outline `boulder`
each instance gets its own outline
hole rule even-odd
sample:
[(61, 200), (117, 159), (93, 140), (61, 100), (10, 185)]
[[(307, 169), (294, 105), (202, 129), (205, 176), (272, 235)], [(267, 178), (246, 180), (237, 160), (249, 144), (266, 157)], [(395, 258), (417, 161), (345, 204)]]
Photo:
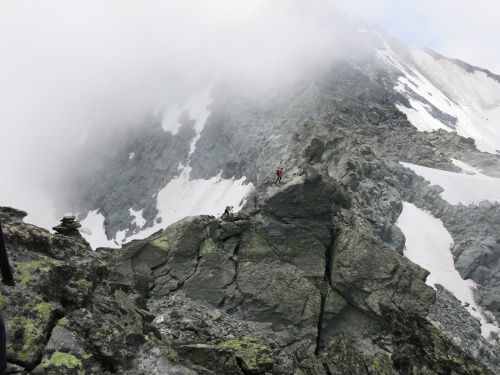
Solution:
[(384, 309), (389, 309), (397, 311), (411, 311), (421, 316), (427, 316), (430, 306), (435, 300), (435, 291), (424, 283), (429, 272), (405, 258), (397, 254), (386, 245), (374, 238), (369, 236), (355, 228), (343, 226), (337, 239), (331, 276), (331, 286), (351, 303), (366, 312), (382, 317)]

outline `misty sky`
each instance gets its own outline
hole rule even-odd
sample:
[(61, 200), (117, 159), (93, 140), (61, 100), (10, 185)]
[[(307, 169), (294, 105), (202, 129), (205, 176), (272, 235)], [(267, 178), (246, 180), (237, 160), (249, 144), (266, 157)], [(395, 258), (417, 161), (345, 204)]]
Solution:
[(0, 0), (0, 156), (2, 163), (0, 186), (0, 205), (10, 205), (33, 212), (34, 208), (41, 212), (50, 210), (53, 204), (50, 192), (60, 181), (60, 173), (68, 154), (77, 148), (89, 128), (113, 124), (117, 126), (149, 111), (153, 106), (170, 99), (169, 94), (195, 89), (207, 68), (230, 71), (253, 82), (268, 82), (297, 74), (310, 63), (326, 61), (336, 54), (341, 44), (349, 42), (340, 24), (330, 22), (334, 6), (352, 15), (358, 14), (370, 23), (379, 24), (392, 36), (418, 46), (428, 46), (447, 56), (458, 58), (500, 74), (499, 37), (500, 23), (494, 18), (500, 13), (495, 1), (476, 0), (473, 8), (451, 0), (423, 0), (418, 2), (333, 0), (113, 0)]
[(358, 15), (371, 23), (380, 25), (386, 30), (388, 34), (399, 39), (404, 42), (419, 47), (429, 47), (448, 57), (457, 58), (473, 65), (488, 69), (494, 73), (500, 75), (500, 23), (498, 19), (500, 12), (500, 2), (496, 0), (459, 1), (455, 0), (421, 0), (417, 1), (385, 0), (335, 0), (336, 5), (349, 14)]

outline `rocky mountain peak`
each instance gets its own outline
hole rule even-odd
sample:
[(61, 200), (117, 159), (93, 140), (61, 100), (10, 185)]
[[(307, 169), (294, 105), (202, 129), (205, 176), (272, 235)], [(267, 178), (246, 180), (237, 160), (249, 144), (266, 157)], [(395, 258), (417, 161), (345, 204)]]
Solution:
[[(3, 308), (7, 322), (9, 371), (16, 373), (41, 373), (208, 374), (328, 374), (333, 372), (355, 374), (402, 374), (427, 371), (466, 374), (493, 374), (497, 367), (490, 356), (495, 350), (485, 341), (476, 357), (448, 337), (449, 330), (439, 331), (439, 314), (433, 315), (433, 325), (426, 317), (436, 300), (436, 292), (424, 283), (428, 272), (402, 256), (376, 235), (375, 226), (361, 216), (351, 180), (336, 180), (318, 160), (328, 154), (326, 144), (313, 138), (297, 156), (282, 183), (260, 185), (263, 193), (257, 208), (249, 207), (223, 220), (209, 215), (189, 217), (145, 239), (132, 241), (120, 249), (100, 249), (96, 251), (64, 234), (52, 234), (8, 216), (3, 218), (4, 233), (17, 283), (15, 287), (0, 286)], [(363, 164), (345, 161), (351, 170)]]

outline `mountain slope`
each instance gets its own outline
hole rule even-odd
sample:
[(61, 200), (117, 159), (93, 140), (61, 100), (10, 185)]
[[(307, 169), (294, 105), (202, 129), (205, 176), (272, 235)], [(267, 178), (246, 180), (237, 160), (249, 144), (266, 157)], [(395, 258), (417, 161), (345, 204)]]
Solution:
[[(75, 176), (62, 205), (80, 213), (84, 225), (90, 224), (90, 217), (101, 220), (90, 240), (104, 223), (110, 245), (118, 246), (134, 238), (143, 238), (181, 219), (183, 215), (220, 215), (226, 205), (234, 205), (238, 210), (250, 208), (249, 195), (258, 191), (263, 208), (271, 206), (278, 216), (286, 211), (284, 223), (272, 225), (285, 232), (290, 218), (304, 220), (299, 227), (309, 228), (315, 215), (323, 215), (323, 204), (333, 196), (318, 194), (314, 205), (305, 208), (299, 197), (279, 198), (280, 191), (296, 184), (302, 179), (313, 185), (332, 179), (336, 188), (327, 192), (345, 195), (350, 204), (343, 215), (355, 231), (361, 231), (373, 241), (383, 243), (399, 254), (404, 254), (405, 236), (396, 223), (404, 206), (410, 203), (440, 219), (453, 240), (452, 256), (462, 278), (470, 278), (476, 283), (475, 300), (493, 316), (488, 318), (493, 324), (500, 319), (500, 294), (498, 290), (498, 255), (500, 251), (499, 205), (494, 202), (465, 206), (447, 201), (440, 187), (431, 185), (401, 162), (452, 172), (462, 172), (456, 162), (465, 163), (487, 175), (498, 177), (500, 162), (497, 152), (500, 139), (496, 125), (499, 114), (500, 85), (498, 76), (460, 62), (447, 59), (432, 52), (403, 45), (375, 31), (359, 28), (356, 34), (356, 48), (334, 61), (281, 86), (263, 89), (250, 88), (224, 76), (206, 88), (192, 94), (192, 98), (203, 97), (202, 104), (193, 100), (159, 109), (141, 124), (114, 136), (112, 148), (106, 141), (98, 142), (99, 134), (87, 140), (93, 146), (82, 150), (82, 170)], [(464, 345), (478, 358), (495, 364), (495, 354), (488, 350), (476, 351), (469, 349), (475, 345), (486, 346), (472, 323), (471, 341)], [(220, 308), (221, 298), (204, 301), (203, 281), (191, 288), (196, 298)], [(361, 309), (376, 309), (362, 297), (347, 301)], [(284, 167), (283, 185), (272, 185), (277, 167)], [(459, 301), (451, 301), (456, 317), (463, 312)], [(433, 318), (436, 325), (448, 325), (445, 316)], [(455, 325), (446, 332), (458, 336), (459, 327)], [(277, 312), (264, 309), (259, 319)], [(318, 212), (301, 216), (305, 209)], [(249, 302), (245, 307), (257, 315)], [(341, 293), (348, 294), (352, 292), (347, 286)], [(299, 249), (309, 251), (306, 243)], [(230, 313), (233, 307), (222, 305)], [(447, 300), (445, 293), (437, 293)], [(319, 233), (325, 228), (312, 230)]]

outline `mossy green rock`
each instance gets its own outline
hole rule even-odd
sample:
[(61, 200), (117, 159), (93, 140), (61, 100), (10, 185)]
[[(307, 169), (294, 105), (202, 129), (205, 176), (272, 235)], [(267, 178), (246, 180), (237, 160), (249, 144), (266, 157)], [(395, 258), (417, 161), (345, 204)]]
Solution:
[(307, 218), (315, 220), (329, 220), (335, 209), (335, 206), (341, 206), (348, 207), (350, 204), (346, 196), (342, 193), (342, 189), (325, 173), (316, 172), (312, 181), (307, 175), (303, 181), (299, 181), (286, 186), (284, 189), (269, 197), (263, 206), (263, 211), (270, 215), (285, 218), (299, 218), (303, 219)]
[(395, 367), (400, 373), (407, 374), (419, 373), (424, 374), (455, 374), (474, 375), (493, 374), (484, 365), (477, 361), (469, 354), (464, 352), (426, 320), (416, 314), (405, 312), (400, 313), (392, 312), (386, 312), (385, 317), (392, 330), (395, 351), (392, 359)]
[(242, 338), (227, 341), (219, 344), (220, 348), (233, 354), (241, 362), (241, 366), (245, 374), (261, 374), (267, 371), (271, 371), (274, 363), (274, 358), (271, 351), (265, 346), (261, 344), (255, 339), (251, 337), (240, 337)]
[(379, 353), (374, 355), (362, 351), (352, 344), (345, 333), (338, 333), (331, 336), (326, 340), (325, 349), (320, 358), (325, 368), (330, 374), (371, 375), (397, 375), (398, 373), (393, 367), (390, 358), (387, 354), (383, 354)]
[(203, 301), (208, 303), (214, 306), (218, 306), (225, 298), (225, 288), (234, 280), (236, 273), (236, 265), (234, 261), (230, 259), (227, 253), (220, 249), (216, 248), (204, 253), (198, 261), (198, 266), (196, 272), (183, 284), (183, 289), (187, 297)]
[(394, 310), (413, 311), (423, 316), (427, 315), (430, 306), (435, 300), (435, 291), (424, 282), (429, 272), (396, 253), (384, 243), (354, 228), (344, 226), (340, 232), (332, 272), (332, 286), (355, 306), (367, 312), (382, 316), (382, 308), (386, 307)]
[(237, 278), (239, 289), (244, 298), (243, 305), (248, 312), (254, 316), (263, 320), (273, 320), (272, 316), (276, 316), (276, 320), (297, 324), (308, 322), (312, 325), (312, 321), (317, 321), (320, 304), (320, 291), (318, 286), (314, 285), (302, 271), (291, 265), (274, 260), (266, 260), (258, 263), (246, 262), (240, 263)]
[(40, 360), (44, 348), (48, 341), (50, 330), (54, 325), (56, 320), (64, 314), (64, 309), (73, 306), (82, 306), (89, 302), (93, 291), (93, 284), (85, 279), (91, 274), (97, 270), (98, 266), (87, 272), (83, 272), (74, 265), (64, 260), (57, 260), (42, 254), (25, 252), (21, 250), (10, 257), (16, 285), (12, 287), (0, 286), (0, 291), (3, 297), (4, 314), (7, 322), (7, 339), (10, 343), (8, 353), (9, 360), (30, 368)]
[(88, 244), (83, 238), (77, 239), (61, 235), (53, 235), (48, 231), (30, 224), (25, 223), (19, 220), (3, 221), (3, 230), (8, 248), (16, 248), (19, 252), (20, 250), (41, 253), (47, 255), (54, 259), (63, 260), (68, 259), (73, 256), (86, 257), (91, 250)]
[(180, 357), (198, 366), (203, 366), (199, 369), (199, 373), (233, 375), (243, 375), (243, 373), (237, 359), (232, 352), (221, 348), (217, 345), (213, 345), (200, 343), (198, 344), (185, 344), (175, 348), (176, 349)]
[[(207, 232), (210, 232), (212, 218), (206, 217), (190, 217), (176, 223), (165, 230), (157, 233), (147, 239), (134, 241), (126, 245), (120, 250), (115, 253), (110, 261), (114, 280), (128, 285), (132, 288), (139, 289), (137, 275), (144, 275), (148, 278), (147, 282), (154, 283), (147, 290), (143, 290), (144, 297), (149, 297), (149, 293), (158, 296), (166, 295), (176, 288), (195, 273), (200, 248), (207, 238)], [(208, 252), (208, 247), (203, 250)]]
[[(20, 221), (8, 221), (6, 239), (20, 247), (8, 248), (17, 284), (14, 288), (0, 285), (0, 302), (6, 317), (9, 343), (8, 360), (34, 374), (173, 374), (264, 374), (291, 375), (364, 374), (368, 375), (419, 374), (487, 374), (478, 362), (462, 353), (423, 318), (434, 297), (434, 291), (425, 285), (426, 272), (395, 253), (386, 245), (358, 227), (341, 219), (335, 198), (326, 205), (320, 202), (318, 217), (277, 216), (269, 212), (257, 213), (255, 217), (239, 215), (229, 225), (207, 216), (188, 218), (144, 240), (132, 242), (121, 249), (74, 252), (74, 243), (68, 242), (68, 253), (64, 253), (64, 242), (45, 232), (30, 234), (31, 229)], [(278, 192), (282, 199), (297, 198), (299, 203), (312, 191), (314, 200), (322, 197), (318, 188), (331, 184), (316, 170), (307, 170), (304, 183), (310, 186)], [(315, 202), (309, 202), (300, 215), (313, 214)], [(403, 310), (415, 311), (415, 317), (400, 315)], [(42, 247), (31, 250), (38, 239)]]
[[(40, 359), (48, 339), (48, 334), (58, 312), (59, 306), (53, 303), (46, 302), (37, 296), (30, 296), (31, 298), (18, 305), (13, 306), (9, 303), (7, 308), (4, 312), (7, 324), (7, 340), (10, 344), (8, 345), (7, 352), (8, 360), (15, 363), (18, 363), (28, 368), (33, 367)], [(16, 299), (16, 304), (20, 303), (21, 299)]]
[(89, 374), (102, 373), (103, 371), (95, 357), (93, 347), (86, 342), (86, 338), (70, 328), (71, 322), (65, 317), (59, 321), (55, 328), (52, 330), (50, 339), (45, 348), (41, 364), (37, 366), (33, 372), (35, 374), (44, 374), (51, 371), (55, 373), (63, 371), (62, 367), (66, 367), (64, 371), (69, 374), (74, 373), (80, 375)]
[(79, 359), (74, 356), (70, 354), (59, 352), (54, 352), (49, 359), (46, 360), (40, 367), (48, 374), (59, 374), (63, 373), (68, 374), (79, 374), (82, 367), (82, 363)]
[(273, 220), (267, 220), (265, 226), (261, 226), (252, 230), (245, 231), (242, 236), (241, 244), (238, 256), (240, 261), (248, 261), (257, 262), (264, 259), (268, 260), (273, 259), (279, 260), (285, 264), (290, 264), (305, 272), (307, 275), (321, 279), (325, 271), (325, 253), (331, 241), (331, 229), (328, 222), (316, 221), (309, 221), (305, 223), (299, 221), (295, 221), (290, 223), (284, 223)]

